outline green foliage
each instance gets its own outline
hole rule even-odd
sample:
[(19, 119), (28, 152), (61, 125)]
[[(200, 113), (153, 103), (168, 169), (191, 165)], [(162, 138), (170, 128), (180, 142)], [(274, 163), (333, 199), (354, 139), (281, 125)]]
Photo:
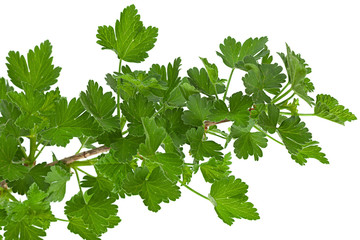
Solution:
[(164, 174), (158, 166), (150, 174), (148, 168), (137, 168), (133, 174), (129, 174), (123, 185), (126, 192), (135, 195), (139, 194), (143, 201), (150, 211), (154, 211), (155, 212), (159, 211), (161, 207), (158, 205), (162, 202), (168, 203), (170, 200), (174, 201), (180, 197), (179, 187), (167, 178)]
[(48, 200), (51, 201), (62, 201), (65, 195), (66, 191), (66, 185), (67, 181), (69, 181), (71, 177), (71, 174), (60, 166), (52, 166), (50, 169), (52, 170), (46, 174), (48, 175), (45, 177), (45, 181), (49, 184), (48, 194), (49, 194)]
[[(115, 226), (120, 222), (120, 218), (116, 216), (117, 212), (117, 206), (112, 203), (117, 199), (109, 197), (109, 198), (105, 195), (93, 194), (88, 201), (85, 201), (85, 196), (79, 193), (74, 195), (70, 200), (66, 202), (65, 213), (70, 221), (69, 226), (73, 221), (73, 224), (81, 225), (81, 221), (78, 220), (74, 222), (73, 218), (81, 219), (84, 223), (83, 228), (85, 227), (93, 232), (97, 236), (99, 236), (106, 232), (108, 228), (113, 228), (115, 219)], [(81, 227), (77, 226), (74, 232), (79, 234), (82, 233)], [(69, 227), (67, 228), (71, 228), (75, 226)]]
[(239, 179), (235, 179), (234, 175), (229, 177), (226, 177), (216, 181), (212, 184), (211, 189), (209, 196), (214, 205), (215, 210), (218, 215), (226, 224), (231, 225), (233, 224), (235, 218), (241, 218), (250, 220), (254, 220), (259, 219), (259, 215), (256, 208), (254, 208), (253, 203), (247, 202), (248, 198), (245, 194), (247, 193), (248, 187), (246, 184)]
[(251, 38), (247, 39), (244, 43), (238, 42), (233, 38), (229, 36), (225, 39), (223, 44), (220, 44), (220, 48), (221, 52), (216, 52), (222, 59), (225, 65), (231, 68), (237, 67), (241, 69), (244, 62), (245, 57), (249, 57), (250, 56), (257, 60), (263, 57), (269, 53), (265, 44), (268, 40), (268, 37), (254, 38), (256, 39)]
[(261, 132), (255, 131), (257, 132), (251, 132), (253, 125), (253, 121), (246, 128), (234, 124), (231, 129), (231, 136), (236, 139), (234, 143), (234, 151), (237, 157), (246, 159), (250, 156), (254, 156), (255, 161), (260, 159), (258, 158), (263, 156), (263, 153), (261, 149), (267, 147), (267, 143), (268, 141), (265, 134)]
[(300, 150), (309, 142), (310, 142), (312, 135), (305, 126), (305, 123), (300, 121), (300, 118), (297, 116), (292, 116), (292, 117), (285, 119), (281, 124), (278, 129), (278, 132), (290, 154), (297, 154), (299, 150)]
[[(231, 175), (230, 167), (232, 162), (250, 158), (259, 160), (270, 139), (284, 146), (296, 163), (304, 166), (311, 157), (327, 165), (328, 160), (300, 117), (305, 116), (317, 116), (343, 125), (348, 121), (356, 120), (356, 116), (329, 95), (317, 94), (315, 104), (311, 94), (315, 88), (308, 76), (312, 71), (303, 58), (286, 46), (286, 54), (280, 53), (287, 74), (280, 65), (274, 62), (266, 45), (268, 37), (250, 38), (242, 43), (231, 37), (226, 38), (216, 53), (230, 69), (230, 78), (222, 79), (223, 74), (215, 64), (205, 58), (200, 58), (204, 68), (191, 67), (185, 76), (180, 75), (181, 58), (176, 58), (166, 65), (154, 64), (147, 70), (133, 70), (122, 62), (140, 63), (144, 61), (155, 44), (158, 30), (154, 27), (144, 27), (137, 10), (133, 4), (123, 10), (114, 26), (100, 26), (97, 33), (98, 43), (105, 49), (114, 50), (119, 61), (119, 67), (116, 72), (107, 74), (105, 80), (112, 92), (104, 90), (100, 83), (90, 80), (86, 90), (80, 92), (80, 96), (69, 100), (61, 94), (59, 88), (52, 88), (57, 81), (61, 68), (52, 64), (52, 46), (48, 40), (29, 51), (26, 58), (18, 52), (10, 51), (6, 63), (9, 81), (0, 77), (0, 230), (4, 232), (4, 240), (42, 240), (52, 221), (66, 221), (68, 230), (84, 239), (97, 240), (109, 229), (120, 223), (115, 202), (119, 198), (126, 198), (132, 195), (139, 195), (149, 210), (155, 212), (159, 211), (164, 203), (177, 200), (181, 196), (180, 188), (185, 187), (213, 204), (217, 215), (228, 225), (233, 224), (235, 218), (254, 220), (259, 219), (259, 214), (246, 195), (248, 187), (243, 181)], [(79, 192), (66, 202), (65, 211), (67, 219), (57, 219), (51, 211), (50, 203), (64, 200), (68, 183), (74, 174), (78, 182)], [(46, 156), (47, 162), (40, 162), (38, 157), (42, 154), (43, 149), (55, 146), (67, 147), (73, 138), (79, 140), (81, 147), (77, 152), (67, 153), (67, 158), (57, 159), (54, 152), (52, 156)], [(189, 187), (193, 175), (199, 172), (211, 187), (208, 197)], [(227, 96), (233, 72), (244, 71), (242, 79), (245, 91), (235, 90), (231, 96)], [(298, 108), (303, 99), (314, 109), (314, 113), (299, 113)], [(95, 174), (91, 175), (84, 170), (84, 166), (94, 166)], [(231, 151), (239, 158), (231, 160)]]
[(276, 64), (260, 64), (262, 65), (254, 64), (250, 64), (250, 69), (247, 74), (243, 77), (243, 81), (246, 88), (246, 93), (252, 96), (254, 103), (271, 102), (271, 98), (265, 93), (266, 92), (277, 95), (280, 91), (281, 85), (285, 80), (286, 76), (282, 73), (282, 67)]
[(27, 55), (27, 62), (25, 57), (18, 52), (10, 51), (7, 60), (8, 75), (14, 85), (28, 92), (49, 90), (51, 85), (55, 84), (60, 73), (61, 69), (60, 67), (54, 67), (52, 64), (53, 59), (51, 56), (52, 50), (52, 46), (48, 40), (40, 44), (40, 46), (36, 46), (34, 50), (30, 50)]
[(115, 100), (110, 92), (103, 93), (103, 88), (99, 86), (99, 84), (91, 80), (90, 80), (87, 87), (87, 92), (80, 92), (80, 98), (81, 102), (86, 110), (90, 113), (104, 130), (109, 131), (116, 130), (114, 129), (119, 128), (119, 124), (118, 119), (114, 116), (112, 116), (116, 106)]
[(128, 62), (134, 62), (138, 63), (144, 61), (148, 56), (147, 52), (153, 48), (158, 34), (158, 29), (154, 27), (149, 27), (145, 28), (140, 20), (140, 15), (136, 13), (138, 12), (134, 5), (127, 6), (120, 15), (120, 19), (115, 22), (115, 29), (111, 26), (105, 26), (99, 27), (97, 37), (99, 40), (96, 42), (101, 45), (103, 49), (109, 49), (113, 51), (117, 54), (118, 58)]
[(229, 165), (231, 165), (231, 153), (227, 153), (222, 159), (217, 159), (213, 157), (208, 160), (208, 161), (201, 164), (200, 165), (200, 169), (204, 178), (205, 181), (208, 182), (212, 183), (217, 180), (219, 180), (223, 178), (228, 176), (231, 172), (229, 169)]
[(331, 96), (326, 94), (319, 94), (316, 98), (316, 103), (314, 109), (314, 113), (315, 115), (326, 119), (343, 125), (347, 121), (352, 121), (357, 119), (356, 116), (343, 106), (339, 104), (337, 100)]

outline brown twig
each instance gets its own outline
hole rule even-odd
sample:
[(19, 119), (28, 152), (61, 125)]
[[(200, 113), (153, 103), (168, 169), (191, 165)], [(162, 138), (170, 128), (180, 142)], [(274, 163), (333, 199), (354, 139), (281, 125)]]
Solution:
[[(110, 148), (105, 146), (101, 146), (101, 147), (96, 148), (88, 151), (82, 152), (78, 154), (72, 156), (47, 164), (47, 166), (53, 166), (60, 162), (61, 162), (68, 165), (78, 160), (79, 160), (90, 157), (90, 156), (95, 155), (106, 152), (110, 150)], [(226, 119), (218, 122), (206, 121), (204, 122), (205, 130), (210, 126), (216, 125), (222, 123), (223, 123), (231, 121)]]
[(8, 187), (6, 181), (7, 180), (4, 180), (0, 182), (0, 187), (5, 188), (3, 189), (8, 189)]
[(224, 119), (226, 120), (222, 120), (218, 122), (206, 121), (204, 121), (204, 127), (206, 131), (208, 129), (208, 127), (222, 123), (228, 122), (231, 120)]
[(110, 150), (110, 148), (105, 146), (102, 146), (91, 150), (82, 152), (78, 154), (68, 157), (58, 161), (55, 161), (51, 163), (47, 164), (47, 166), (53, 166), (58, 163), (61, 162), (68, 165), (78, 160), (79, 160), (90, 157), (90, 156), (95, 155), (106, 152)]

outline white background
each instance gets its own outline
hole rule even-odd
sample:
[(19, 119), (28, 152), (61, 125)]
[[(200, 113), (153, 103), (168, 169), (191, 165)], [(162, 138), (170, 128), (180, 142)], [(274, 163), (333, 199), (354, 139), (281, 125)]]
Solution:
[[(316, 93), (330, 93), (359, 117), (359, 48), (360, 38), (359, 29), (360, 15), (355, 1), (220, 1), (129, 1), (13, 1), (0, 2), (0, 76), (7, 76), (5, 63), (8, 50), (18, 50), (23, 54), (48, 38), (53, 45), (54, 64), (63, 68), (57, 85), (65, 97), (77, 97), (80, 91), (85, 89), (89, 79), (94, 79), (107, 89), (104, 79), (106, 73), (116, 71), (118, 64), (115, 54), (109, 51), (102, 51), (96, 41), (97, 26), (113, 24), (124, 7), (135, 2), (145, 26), (151, 25), (159, 28), (159, 38), (147, 61), (139, 65), (131, 64), (132, 68), (146, 69), (153, 63), (166, 64), (181, 55), (183, 62), (182, 77), (188, 68), (201, 65), (198, 56), (207, 57), (209, 61), (218, 64), (221, 77), (227, 78), (230, 72), (215, 53), (223, 39), (229, 35), (242, 42), (249, 37), (269, 36), (268, 45), (277, 62), (281, 62), (275, 53), (285, 51), (285, 42), (302, 55), (313, 70), (310, 76), (316, 88)], [(224, 224), (216, 215), (211, 204), (183, 188), (181, 199), (169, 204), (161, 204), (162, 208), (158, 213), (149, 212), (137, 196), (118, 201), (121, 224), (103, 235), (102, 239), (220, 239), (264, 240), (269, 239), (283, 240), (324, 239), (340, 239), (355, 240), (360, 239), (360, 194), (359, 121), (348, 123), (346, 127), (318, 118), (304, 118), (315, 140), (319, 141), (331, 164), (323, 165), (312, 159), (305, 167), (297, 165), (282, 146), (270, 141), (261, 161), (233, 159), (232, 171), (234, 175), (240, 178), (249, 185), (249, 199), (256, 206), (261, 217), (259, 221), (236, 220), (231, 228)], [(66, 229), (66, 223), (52, 223), (45, 239), (81, 239)], [(190, 185), (207, 196), (210, 186), (197, 174)], [(72, 145), (64, 149), (52, 149), (59, 158), (71, 155), (76, 151), (79, 145), (77, 141), (72, 141)], [(237, 72), (232, 79), (231, 92), (242, 90), (241, 72)], [(68, 186), (67, 200), (78, 191), (74, 176)], [(52, 207), (57, 217), (63, 217), (63, 204), (57, 204)], [(42, 160), (51, 162), (51, 150), (46, 150), (42, 156)], [(304, 112), (309, 111), (305, 106)]]

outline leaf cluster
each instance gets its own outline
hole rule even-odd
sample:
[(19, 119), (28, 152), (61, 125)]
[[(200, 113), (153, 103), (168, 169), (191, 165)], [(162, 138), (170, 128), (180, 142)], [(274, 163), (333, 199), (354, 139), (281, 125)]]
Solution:
[[(286, 46), (286, 53), (279, 53), (282, 63), (276, 63), (267, 46), (268, 37), (250, 38), (241, 43), (230, 36), (226, 38), (216, 53), (229, 69), (230, 77), (223, 80), (216, 65), (202, 56), (198, 62), (203, 66), (187, 69), (185, 76), (181, 76), (181, 58), (177, 58), (166, 65), (154, 64), (147, 70), (134, 70), (126, 63), (139, 63), (144, 61), (156, 42), (158, 29), (154, 27), (145, 27), (134, 5), (130, 5), (123, 10), (114, 26), (99, 26), (96, 36), (101, 47), (114, 52), (119, 62), (119, 70), (106, 75), (105, 80), (112, 90), (107, 92), (98, 82), (90, 80), (86, 89), (76, 98), (68, 99), (62, 95), (56, 86), (61, 69), (53, 64), (52, 47), (48, 39), (28, 52), (26, 56), (11, 50), (7, 57), (8, 80), (0, 77), (0, 229), (3, 228), (5, 240), (27, 239), (42, 240), (51, 222), (66, 221), (68, 230), (88, 240), (98, 239), (109, 229), (120, 223), (116, 201), (131, 196), (139, 196), (148, 210), (158, 212), (165, 203), (177, 200), (181, 195), (182, 186), (187, 188), (213, 203), (215, 212), (224, 223), (231, 225), (235, 218), (251, 220), (260, 219), (257, 210), (247, 197), (248, 185), (231, 174), (231, 162), (251, 158), (257, 161), (264, 155), (270, 140), (283, 145), (295, 162), (304, 166), (309, 159), (316, 159), (322, 163), (330, 163), (315, 140), (301, 117), (306, 116), (317, 116), (343, 125), (348, 121), (356, 120), (355, 116), (332, 96), (320, 93), (314, 98), (310, 97), (315, 87), (308, 77), (311, 70), (303, 58)], [(53, 153), (53, 162), (38, 162), (43, 149), (51, 146), (66, 147), (75, 138), (82, 144), (78, 152), (69, 154), (69, 158), (58, 160)], [(65, 213), (68, 219), (58, 219), (51, 211), (51, 202), (64, 201), (67, 184), (73, 175), (77, 178), (80, 192), (66, 200)], [(208, 197), (189, 187), (194, 174), (200, 174), (211, 187)], [(242, 78), (233, 80), (244, 84), (245, 92), (235, 90), (230, 96), (229, 89), (234, 71), (240, 71), (244, 73)], [(313, 113), (299, 113), (298, 107), (303, 101), (315, 109)], [(83, 166), (93, 166), (96, 174), (92, 175), (83, 170)], [(17, 200), (17, 195), (25, 195), (26, 201)], [(232, 145), (231, 152), (225, 153), (225, 147)], [(92, 151), (80, 153), (83, 148)], [(233, 152), (237, 158), (231, 161)], [(84, 159), (94, 154), (92, 159)]]

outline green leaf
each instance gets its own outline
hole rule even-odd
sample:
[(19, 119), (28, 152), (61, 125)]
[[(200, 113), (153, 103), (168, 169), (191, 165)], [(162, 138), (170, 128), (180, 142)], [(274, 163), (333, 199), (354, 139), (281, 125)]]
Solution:
[(99, 175), (101, 175), (110, 180), (115, 186), (115, 191), (119, 193), (123, 192), (122, 186), (123, 182), (126, 178), (128, 173), (132, 173), (132, 169), (129, 163), (120, 159), (116, 158), (111, 155), (111, 153), (108, 153), (108, 154), (101, 156), (94, 166)]
[(242, 79), (244, 84), (246, 88), (246, 93), (252, 96), (254, 102), (257, 103), (270, 102), (271, 98), (265, 93), (265, 91), (272, 94), (277, 94), (280, 92), (281, 84), (285, 81), (286, 75), (282, 73), (282, 67), (276, 64), (269, 64), (253, 65), (246, 75)]
[(303, 148), (305, 144), (311, 141), (312, 135), (305, 126), (305, 123), (301, 121), (299, 117), (297, 116), (291, 116), (291, 117), (284, 120), (280, 125), (277, 130), (282, 140), (290, 154), (296, 154)]
[(207, 162), (200, 164), (200, 169), (205, 180), (207, 182), (213, 183), (214, 181), (219, 180), (225, 177), (228, 177), (231, 172), (229, 166), (230, 164), (231, 166), (231, 153), (228, 153), (221, 159), (210, 158)]
[(23, 135), (27, 135), (29, 132), (26, 130), (21, 128), (15, 124), (15, 123), (17, 119), (21, 114), (20, 110), (12, 103), (6, 100), (1, 100), (0, 103), (0, 111), (1, 115), (0, 120), (0, 135), (3, 135), (19, 137)]
[(204, 68), (201, 68), (199, 72), (199, 69), (195, 67), (193, 68), (192, 68), (187, 71), (188, 77), (187, 79), (191, 85), (204, 94), (208, 96), (216, 95), (216, 93), (222, 93), (225, 88), (224, 84), (220, 81), (214, 82), (211, 81), (209, 76), (207, 72)]
[(258, 117), (258, 121), (257, 123), (265, 130), (272, 134), (275, 133), (277, 126), (277, 125), (279, 118), (279, 114), (280, 112), (276, 105), (272, 104), (268, 104), (267, 107), (267, 113), (264, 111), (261, 112)]
[(150, 117), (154, 115), (155, 111), (155, 107), (153, 103), (147, 100), (147, 98), (140, 94), (138, 94), (131, 98), (127, 101), (124, 101), (121, 105), (121, 109), (122, 113), (130, 123), (128, 125), (128, 129), (130, 134), (138, 136), (140, 136), (144, 134), (144, 130), (143, 128), (141, 119), (144, 117)]
[(300, 55), (291, 50), (287, 44), (286, 46), (287, 50), (287, 55), (280, 53), (279, 54), (283, 61), (287, 71), (289, 80), (292, 89), (298, 96), (304, 100), (311, 106), (313, 105), (313, 100), (309, 95), (308, 97), (308, 92), (314, 91), (314, 86), (306, 76), (308, 74), (312, 71), (306, 64), (304, 59), (302, 59)]
[(70, 141), (73, 137), (90, 136), (95, 136), (99, 135), (102, 131), (99, 126), (95, 121), (85, 110), (80, 101), (73, 98), (68, 104), (66, 98), (61, 98), (55, 107), (55, 114), (50, 117), (50, 126), (39, 133), (42, 137), (45, 140), (52, 145), (55, 145), (65, 147)]
[(42, 163), (36, 165), (29, 170), (23, 177), (18, 179), (14, 181), (9, 181), (8, 185), (12, 190), (14, 192), (18, 193), (22, 195), (25, 194), (33, 183), (36, 183), (42, 191), (47, 191), (49, 187), (49, 183), (46, 182), (45, 179), (47, 175), (50, 170), (50, 166), (46, 166), (46, 163)]
[(110, 196), (112, 191), (114, 187), (112, 181), (111, 181), (106, 178), (102, 176), (99, 176), (95, 177), (86, 175), (81, 182), (81, 187), (86, 188), (90, 188), (87, 190), (87, 194), (90, 195), (94, 194), (97, 195), (101, 195)]
[[(113, 216), (116, 216), (117, 212), (117, 206), (113, 204), (116, 199), (114, 198), (109, 198), (105, 195), (96, 194), (92, 195), (89, 201), (85, 203), (83, 196), (79, 193), (74, 195), (70, 200), (66, 202), (65, 213), (68, 217), (70, 219), (74, 217), (82, 219), (84, 223), (88, 225), (89, 229), (98, 236), (106, 232), (108, 227), (113, 227), (112, 220)], [(117, 222), (120, 222), (120, 220), (117, 216)]]
[(10, 221), (7, 225), (4, 230), (5, 230), (4, 236), (6, 240), (20, 240), (24, 239), (29, 240), (41, 240), (46, 236), (46, 232), (42, 229), (32, 225), (29, 221), (16, 222)]
[[(93, 143), (98, 142), (99, 144), (103, 144), (108, 147), (110, 147), (111, 144), (123, 138), (122, 134), (122, 130), (120, 128), (113, 131), (106, 131), (104, 132), (100, 135), (95, 138), (91, 138), (86, 142), (89, 143)], [(86, 147), (89, 148), (95, 148), (93, 147)], [(81, 138), (78, 139), (81, 141)], [(87, 139), (86, 137), (85, 140)]]
[(195, 94), (191, 96), (190, 96), (188, 101), (187, 102), (187, 106), (188, 110), (184, 111), (182, 118), (185, 124), (191, 125), (194, 126), (202, 126), (204, 121), (211, 114), (210, 110), (212, 107), (212, 103), (209, 99), (205, 98), (201, 98), (199, 94)]
[(201, 127), (197, 128), (193, 128), (187, 131), (186, 135), (189, 143), (190, 145), (190, 153), (196, 161), (197, 160), (203, 160), (205, 156), (206, 157), (213, 157), (217, 159), (221, 158), (223, 154), (222, 154), (221, 150), (223, 149), (221, 145), (213, 141), (207, 140), (204, 139), (204, 129)]
[(111, 147), (114, 152), (113, 151), (113, 156), (120, 161), (124, 162), (129, 161), (131, 160), (133, 156), (137, 154), (139, 147), (140, 144), (143, 143), (143, 138), (136, 137), (129, 135), (124, 138), (119, 139), (111, 145)]
[(0, 178), (10, 180), (8, 181), (13, 181), (24, 177), (24, 175), (28, 173), (28, 168), (24, 166), (19, 162), (14, 162), (13, 160), (19, 161), (21, 159), (14, 159), (18, 150), (18, 145), (17, 141), (14, 137), (10, 136), (0, 136)]
[(244, 58), (248, 56), (252, 56), (255, 60), (259, 59), (269, 53), (265, 45), (268, 40), (267, 37), (255, 38), (256, 39), (250, 38), (245, 41), (243, 45), (239, 42), (237, 42), (234, 38), (230, 37), (225, 38), (223, 44), (220, 44), (220, 49), (221, 53), (216, 51), (217, 55), (221, 57), (225, 65), (231, 68), (238, 67), (244, 59)]
[(66, 182), (70, 180), (71, 176), (70, 172), (66, 171), (66, 170), (59, 166), (52, 166), (50, 169), (52, 170), (46, 174), (48, 175), (45, 178), (45, 182), (49, 184), (48, 195), (49, 193), (48, 201), (52, 201), (54, 202), (58, 201), (62, 201), (65, 195), (66, 191)]
[(260, 159), (258, 158), (263, 156), (262, 148), (267, 148), (267, 139), (265, 134), (261, 132), (252, 132), (250, 131), (254, 123), (250, 123), (248, 127), (244, 128), (240, 126), (232, 125), (231, 130), (231, 136), (236, 139), (234, 143), (234, 152), (238, 158), (248, 159), (249, 155), (254, 156), (255, 161)]
[(149, 74), (150, 76), (154, 76), (160, 80), (161, 82), (166, 83), (166, 90), (164, 93), (164, 101), (168, 102), (169, 101), (171, 100), (171, 97), (175, 97), (173, 95), (176, 90), (181, 82), (181, 78), (179, 76), (180, 69), (181, 63), (181, 58), (176, 58), (173, 63), (173, 64), (169, 63), (166, 68), (164, 65), (160, 66), (159, 64), (153, 64), (150, 69)]
[(47, 40), (39, 45), (41, 46), (36, 46), (34, 50), (30, 50), (27, 55), (27, 62), (25, 59), (19, 52), (10, 51), (7, 59), (8, 63), (6, 64), (8, 69), (8, 74), (13, 84), (18, 87), (26, 91), (45, 91), (50, 89), (50, 86), (56, 83), (61, 70), (60, 66), (55, 68), (52, 62), (53, 58), (51, 57), (52, 49), (51, 43)]
[(137, 10), (134, 5), (127, 6), (120, 15), (120, 20), (116, 20), (115, 29), (111, 26), (100, 26), (98, 29), (98, 34), (96, 35), (98, 39), (97, 43), (101, 45), (103, 49), (109, 49), (113, 51), (117, 54), (118, 58), (128, 62), (134, 62), (138, 63), (144, 61), (148, 56), (147, 52), (153, 48), (156, 41), (156, 37), (158, 36), (158, 29), (154, 27), (149, 27), (145, 28), (140, 20), (140, 15), (137, 14)]
[(28, 199), (23, 202), (10, 202), (7, 207), (8, 218), (8, 222), (9, 222), (5, 228), (5, 238), (8, 239), (43, 239), (39, 237), (45, 236), (45, 232), (44, 230), (49, 228), (51, 222), (56, 221), (50, 209), (50, 203), (46, 201), (47, 193), (43, 192), (39, 188), (36, 184), (32, 184), (27, 193), (26, 194)]
[(208, 118), (209, 120), (217, 122), (221, 121), (226, 119), (235, 122), (235, 124), (240, 125), (247, 126), (249, 119), (250, 113), (249, 109), (252, 105), (252, 100), (250, 96), (245, 95), (241, 92), (234, 93), (229, 99), (229, 105), (230, 111), (223, 100), (218, 100), (214, 102), (214, 108), (210, 110), (212, 114)]
[(299, 164), (301, 165), (305, 165), (306, 162), (307, 164), (307, 159), (309, 158), (313, 158), (318, 160), (322, 163), (325, 164), (329, 164), (329, 162), (324, 153), (321, 152), (321, 148), (317, 145), (320, 144), (316, 141), (310, 141), (309, 143), (305, 144), (301, 150), (299, 150), (297, 154), (292, 154), (291, 157), (293, 159)]
[[(158, 101), (164, 97), (164, 93), (167, 89), (166, 87), (166, 83), (162, 82), (154, 76), (149, 74), (144, 71), (137, 71), (131, 72), (131, 69), (124, 70), (123, 68), (124, 73), (114, 77), (121, 83), (119, 85), (121, 98), (127, 101), (129, 98), (134, 97), (137, 92), (141, 93), (142, 95), (154, 100)], [(130, 71), (127, 73), (125, 72)]]
[(217, 181), (212, 184), (211, 189), (209, 196), (213, 203), (215, 208), (216, 213), (218, 214), (219, 218), (223, 220), (226, 224), (230, 225), (234, 222), (234, 218), (242, 219), (255, 220), (260, 219), (256, 208), (254, 208), (253, 203), (247, 202), (248, 198), (245, 194), (247, 193), (248, 186), (243, 182), (239, 179), (235, 179), (234, 175)]
[(98, 85), (99, 84), (92, 80), (90, 80), (87, 87), (87, 92), (80, 92), (80, 98), (81, 102), (86, 110), (90, 113), (105, 131), (112, 131), (119, 128), (119, 122), (117, 117), (112, 115), (116, 107), (116, 103), (114, 98), (110, 92), (103, 93), (103, 88)]
[(156, 117), (156, 121), (157, 125), (163, 127), (171, 138), (176, 146), (180, 146), (184, 144), (186, 141), (186, 132), (190, 127), (189, 125), (185, 125), (182, 119), (183, 112), (183, 108), (176, 108), (172, 109), (168, 109)]
[(167, 178), (159, 167), (156, 167), (149, 176), (149, 170), (146, 168), (137, 168), (133, 174), (129, 174), (127, 178), (124, 183), (124, 188), (128, 193), (133, 194), (139, 194), (143, 201), (150, 211), (158, 212), (161, 208), (159, 205), (162, 202), (168, 203), (170, 200), (174, 201), (179, 198), (181, 193), (178, 186)]
[(174, 182), (178, 181), (183, 169), (184, 160), (178, 155), (173, 153), (156, 153), (156, 155), (148, 160), (146, 163), (147, 166), (149, 162), (157, 167), (158, 166), (162, 169), (165, 174), (167, 178)]
[(162, 143), (166, 136), (167, 135), (165, 129), (161, 127), (158, 127), (154, 119), (146, 117), (147, 118), (142, 118), (142, 121), (145, 132), (146, 140), (145, 138), (145, 143), (140, 144), (139, 149), (139, 153), (144, 156), (147, 157), (154, 156), (161, 143)]
[(84, 223), (84, 221), (79, 217), (73, 217), (69, 218), (68, 230), (75, 234), (77, 234), (86, 240), (100, 240), (96, 234), (90, 229), (89, 230), (89, 225)]
[(357, 119), (356, 116), (343, 106), (339, 104), (337, 100), (331, 96), (326, 94), (318, 94), (316, 98), (316, 102), (314, 110), (315, 115), (323, 118), (343, 125), (347, 121), (352, 121)]
[(3, 99), (7, 100), (7, 94), (6, 96), (7, 92), (9, 92), (14, 91), (13, 87), (10, 86), (8, 82), (5, 78), (0, 77), (0, 100)]
[(8, 95), (9, 99), (21, 110), (21, 115), (17, 119), (15, 123), (21, 128), (32, 129), (36, 125), (41, 126), (47, 125), (46, 121), (39, 115), (39, 112), (45, 102), (45, 95), (41, 93), (37, 92), (38, 93), (32, 92), (28, 93), (20, 92), (22, 93), (14, 92), (9, 92)]
[(200, 56), (200, 58), (204, 65), (207, 72), (209, 78), (212, 83), (215, 84), (218, 82), (218, 69), (216, 65), (214, 64), (210, 64), (206, 58), (201, 58)]

